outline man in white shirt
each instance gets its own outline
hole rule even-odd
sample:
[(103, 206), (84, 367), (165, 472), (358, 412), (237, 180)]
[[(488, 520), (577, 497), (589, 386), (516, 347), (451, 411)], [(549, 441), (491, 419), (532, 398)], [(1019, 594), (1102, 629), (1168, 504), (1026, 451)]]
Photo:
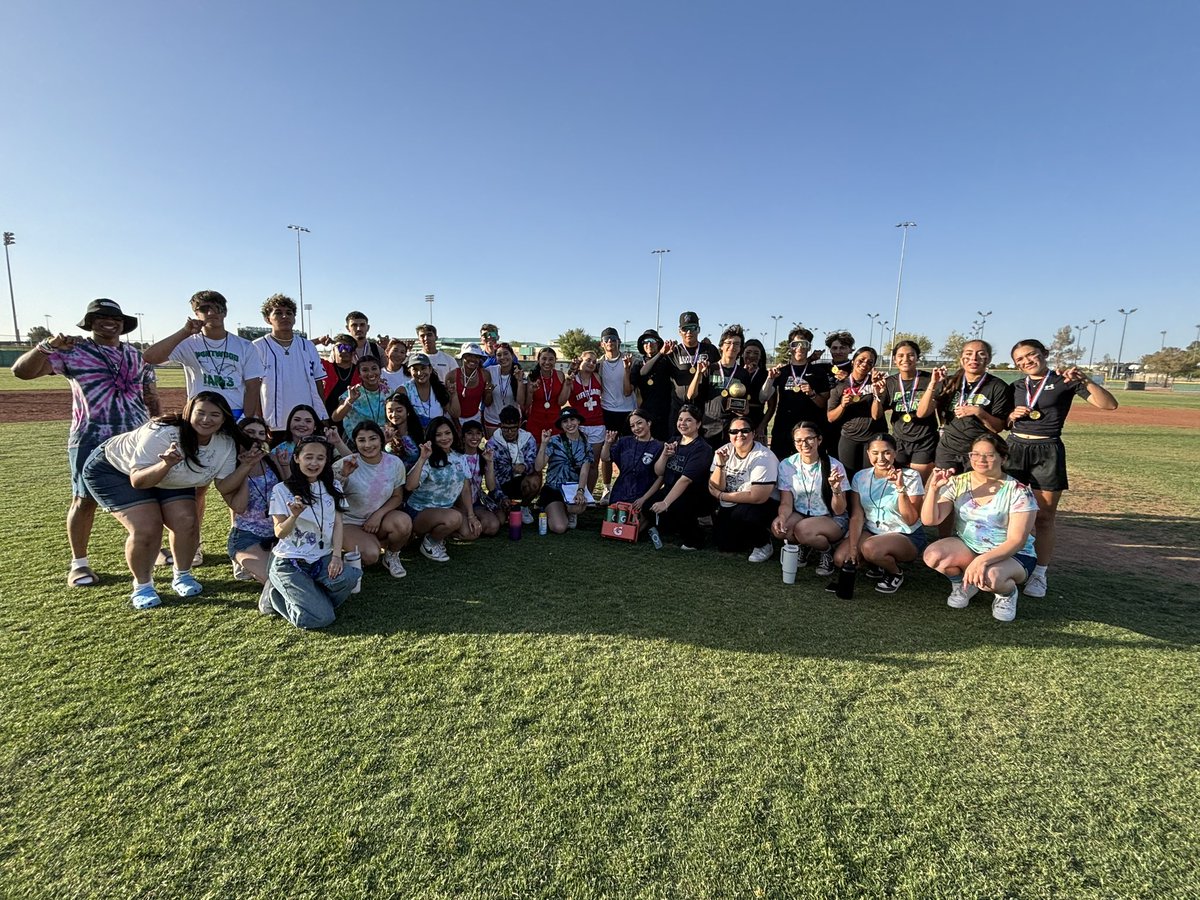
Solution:
[[(600, 339), (603, 356), (599, 361), (597, 368), (602, 390), (601, 403), (606, 431), (615, 431), (621, 436), (630, 435), (629, 415), (637, 406), (637, 399), (631, 379), (633, 358), (630, 354), (621, 355), (621, 335), (615, 327), (607, 327), (602, 332)], [(602, 461), (600, 465), (601, 490), (606, 494), (612, 482), (612, 463)]]
[(264, 369), (261, 391), (262, 414), (272, 431), (285, 432), (289, 412), (296, 406), (306, 404), (319, 411), (325, 407), (320, 385), (325, 377), (325, 371), (315, 346), (303, 336), (293, 333), (297, 307), (293, 299), (276, 293), (265, 301), (261, 309), (264, 320), (271, 326), (271, 333), (253, 341)]
[(449, 373), (458, 367), (457, 360), (443, 351), (439, 351), (437, 346), (438, 334), (436, 327), (431, 324), (423, 324), (417, 327), (417, 336), (424, 352), (429, 357), (430, 365), (445, 385)]

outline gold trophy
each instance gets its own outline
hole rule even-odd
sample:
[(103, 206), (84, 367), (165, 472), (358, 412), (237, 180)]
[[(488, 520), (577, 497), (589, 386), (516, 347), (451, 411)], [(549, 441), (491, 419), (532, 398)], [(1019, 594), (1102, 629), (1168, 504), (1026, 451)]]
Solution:
[(745, 384), (739, 380), (732, 380), (726, 389), (722, 392), (726, 399), (725, 404), (727, 412), (736, 415), (743, 415), (748, 411), (749, 401), (747, 396), (748, 390)]

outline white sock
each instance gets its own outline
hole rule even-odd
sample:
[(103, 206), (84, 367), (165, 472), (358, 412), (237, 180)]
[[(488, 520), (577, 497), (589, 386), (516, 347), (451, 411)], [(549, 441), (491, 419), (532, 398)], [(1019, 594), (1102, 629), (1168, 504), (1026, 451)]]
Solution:
[(174, 577), (177, 578), (185, 574), (190, 574), (190, 568), (186, 569), (181, 569), (173, 567)]
[(73, 559), (70, 566), (72, 570), (86, 567), (90, 567), (88, 557), (85, 555), (84, 557)]
[(133, 581), (135, 591), (142, 588), (148, 587), (153, 588), (153, 581), (144, 583), (138, 583), (135, 578)]
[(1034, 569), (1032, 574), (1038, 576), (1045, 578), (1048, 566), (1044, 565), (1035, 565)]

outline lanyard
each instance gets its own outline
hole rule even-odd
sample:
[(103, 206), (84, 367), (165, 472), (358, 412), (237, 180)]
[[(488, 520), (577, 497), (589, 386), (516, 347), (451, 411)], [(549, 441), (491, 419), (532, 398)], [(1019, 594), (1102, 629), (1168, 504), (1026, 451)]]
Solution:
[(911, 394), (905, 390), (902, 374), (897, 373), (897, 377), (901, 394), (901, 401), (903, 412), (910, 413), (916, 410), (916, 399), (917, 387), (919, 379), (919, 373), (914, 374), (914, 378), (912, 386)]

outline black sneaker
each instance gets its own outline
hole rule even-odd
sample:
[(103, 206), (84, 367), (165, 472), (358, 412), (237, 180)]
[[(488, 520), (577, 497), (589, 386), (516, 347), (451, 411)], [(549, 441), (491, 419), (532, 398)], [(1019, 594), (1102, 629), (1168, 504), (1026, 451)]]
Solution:
[(839, 579), (835, 578), (828, 582), (824, 589), (827, 593), (836, 593), (838, 585), (838, 580)]
[(879, 581), (887, 577), (888, 573), (880, 567), (875, 565), (870, 565), (863, 572), (864, 576), (870, 580)]
[(798, 568), (802, 568), (807, 566), (809, 561), (812, 548), (802, 544), (799, 549), (798, 561), (797, 562)]
[(904, 574), (901, 572), (894, 575), (885, 573), (884, 577), (877, 584), (875, 590), (880, 593), (885, 594), (893, 594), (897, 592), (904, 582)]

